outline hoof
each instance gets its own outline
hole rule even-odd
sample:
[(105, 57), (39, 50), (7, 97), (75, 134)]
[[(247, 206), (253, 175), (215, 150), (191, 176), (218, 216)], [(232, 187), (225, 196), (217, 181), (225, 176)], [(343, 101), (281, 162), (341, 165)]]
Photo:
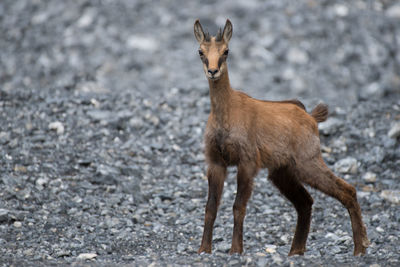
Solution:
[(358, 248), (354, 250), (354, 256), (362, 256), (366, 254), (366, 248), (368, 247), (360, 247), (362, 248)]
[(243, 253), (243, 249), (237, 249), (231, 248), (229, 252), (230, 255), (237, 254), (241, 255)]
[(197, 253), (200, 254), (204, 253), (211, 254), (211, 248), (207, 249), (209, 248), (206, 248), (200, 247)]
[(289, 256), (300, 255), (304, 255), (305, 249), (297, 249), (295, 250), (291, 250), (288, 255)]
[(366, 249), (369, 247), (370, 243), (367, 237), (364, 237), (362, 241), (362, 245), (360, 246), (356, 246), (354, 250), (354, 256), (361, 256), (366, 254)]

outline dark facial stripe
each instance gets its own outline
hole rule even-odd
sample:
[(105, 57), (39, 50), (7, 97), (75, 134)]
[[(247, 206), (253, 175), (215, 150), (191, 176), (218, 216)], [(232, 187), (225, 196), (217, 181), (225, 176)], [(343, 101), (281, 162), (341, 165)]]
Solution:
[(203, 61), (207, 68), (208, 68), (209, 64), (209, 62), (207, 58), (204, 58), (204, 61)]
[(222, 64), (222, 63), (226, 61), (226, 56), (221, 56), (218, 61), (218, 67), (220, 68)]

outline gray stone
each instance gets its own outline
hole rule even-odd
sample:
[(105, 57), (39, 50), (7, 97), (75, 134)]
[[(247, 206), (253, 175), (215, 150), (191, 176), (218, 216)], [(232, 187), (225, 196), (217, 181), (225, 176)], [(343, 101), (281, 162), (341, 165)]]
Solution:
[(9, 218), (9, 210), (4, 209), (0, 209), (0, 223), (3, 223), (8, 222)]
[(138, 35), (132, 35), (128, 38), (127, 42), (127, 46), (132, 49), (142, 50), (144, 51), (153, 52), (158, 49), (158, 45), (157, 40), (150, 36)]
[(22, 227), (22, 223), (19, 221), (15, 221), (13, 224), (15, 228), (21, 228)]
[(64, 132), (64, 126), (61, 122), (57, 121), (50, 123), (48, 127), (49, 127), (50, 130), (55, 130), (58, 135), (62, 135)]
[(334, 166), (336, 172), (342, 173), (345, 174), (353, 174), (357, 173), (358, 169), (358, 163), (356, 159), (351, 157), (347, 157), (336, 162)]
[(4, 144), (2, 145), (7, 144), (10, 140), (10, 133), (8, 132), (3, 131), (1, 132), (0, 133), (0, 144)]
[(96, 258), (98, 255), (95, 253), (82, 253), (78, 255), (77, 259), (80, 260), (90, 260)]
[(101, 85), (95, 82), (83, 82), (79, 84), (78, 85), (76, 88), (77, 91), (84, 93), (94, 93), (103, 94), (108, 92), (110, 91)]
[(328, 117), (327, 121), (324, 122), (319, 124), (318, 125), (320, 132), (325, 135), (329, 135), (335, 133), (338, 129), (339, 128), (343, 126), (344, 122), (341, 120), (337, 118), (333, 117)]
[(395, 4), (391, 6), (385, 11), (387, 12), (385, 12), (388, 17), (396, 19), (400, 19), (400, 4)]
[(383, 190), (380, 195), (382, 198), (386, 200), (395, 204), (400, 204), (400, 190)]
[(397, 122), (393, 124), (388, 133), (388, 136), (391, 138), (395, 139), (400, 136), (400, 122)]
[(99, 110), (95, 109), (97, 110), (91, 110), (87, 111), (87, 115), (93, 119), (95, 121), (108, 121), (112, 119), (115, 114), (114, 114), (110, 111), (103, 110)]
[(371, 172), (366, 172), (362, 177), (365, 182), (370, 183), (375, 183), (377, 179), (377, 175), (375, 173)]
[(306, 52), (300, 48), (294, 47), (295, 48), (290, 48), (288, 52), (287, 53), (287, 59), (290, 63), (299, 64), (305, 64), (308, 62), (309, 58)]

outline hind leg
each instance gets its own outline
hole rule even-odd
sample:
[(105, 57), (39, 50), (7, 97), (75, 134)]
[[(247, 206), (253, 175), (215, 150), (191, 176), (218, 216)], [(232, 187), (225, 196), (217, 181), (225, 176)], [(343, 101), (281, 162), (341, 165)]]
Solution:
[(330, 169), (326, 165), (321, 156), (315, 161), (299, 165), (300, 173), (300, 179), (304, 182), (328, 195), (337, 199), (346, 207), (350, 216), (352, 228), (354, 245), (354, 255), (364, 255), (369, 244), (366, 231), (366, 228), (362, 220), (361, 210), (357, 200), (356, 191), (354, 187), (342, 179), (334, 175)]
[(310, 227), (313, 200), (312, 198), (304, 187), (289, 170), (287, 167), (274, 170), (270, 173), (269, 178), (273, 183), (280, 191), (294, 206), (296, 210), (298, 215), (296, 228), (295, 233), (290, 251), (289, 256), (297, 254), (303, 255), (306, 249), (306, 243)]

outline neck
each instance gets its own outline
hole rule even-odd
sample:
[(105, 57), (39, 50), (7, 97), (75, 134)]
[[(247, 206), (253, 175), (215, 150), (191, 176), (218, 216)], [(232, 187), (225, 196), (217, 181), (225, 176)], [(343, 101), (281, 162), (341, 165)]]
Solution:
[(228, 119), (230, 103), (231, 96), (233, 91), (230, 85), (229, 78), (227, 70), (226, 70), (219, 79), (215, 81), (209, 80), (210, 95), (211, 105), (211, 113), (216, 117), (217, 121), (225, 125), (225, 123)]

